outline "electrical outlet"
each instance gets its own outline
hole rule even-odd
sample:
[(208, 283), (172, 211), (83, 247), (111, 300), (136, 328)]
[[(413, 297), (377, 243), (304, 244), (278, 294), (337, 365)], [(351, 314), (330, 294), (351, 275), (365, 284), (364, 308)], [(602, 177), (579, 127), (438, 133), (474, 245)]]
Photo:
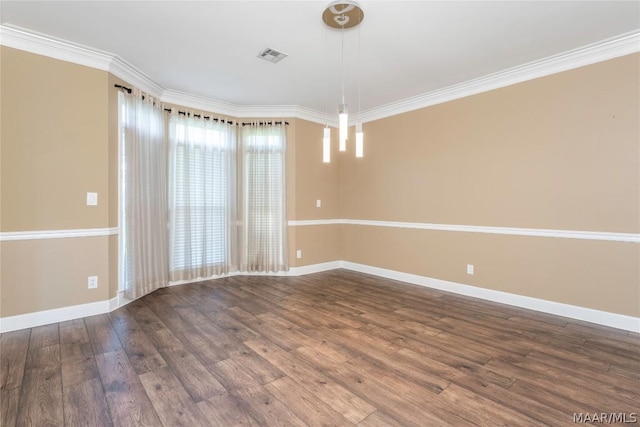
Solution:
[(88, 289), (94, 289), (98, 287), (98, 276), (89, 276), (88, 279)]
[(87, 206), (97, 206), (98, 202), (98, 194), (94, 192), (87, 192), (87, 202), (86, 200)]
[(467, 264), (467, 274), (472, 275), (474, 274), (474, 265), (470, 264)]
[(297, 250), (296, 253), (296, 257), (297, 259), (301, 259), (302, 257), (302, 250)]
[(319, 208), (321, 207), (321, 201), (322, 200), (318, 199), (316, 201), (316, 207)]

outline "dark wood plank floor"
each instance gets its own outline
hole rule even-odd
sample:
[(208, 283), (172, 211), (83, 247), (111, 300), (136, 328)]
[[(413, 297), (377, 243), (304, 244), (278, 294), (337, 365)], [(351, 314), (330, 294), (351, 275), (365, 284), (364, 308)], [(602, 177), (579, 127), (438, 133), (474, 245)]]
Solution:
[(343, 270), (338, 270), (295, 278), (269, 277), (236, 277), (161, 289), (109, 314), (3, 334), (0, 338), (1, 425), (104, 426), (197, 426), (218, 425), (301, 426), (574, 425), (574, 413), (621, 413), (625, 421), (637, 421), (640, 410), (640, 335), (586, 323), (423, 288)]

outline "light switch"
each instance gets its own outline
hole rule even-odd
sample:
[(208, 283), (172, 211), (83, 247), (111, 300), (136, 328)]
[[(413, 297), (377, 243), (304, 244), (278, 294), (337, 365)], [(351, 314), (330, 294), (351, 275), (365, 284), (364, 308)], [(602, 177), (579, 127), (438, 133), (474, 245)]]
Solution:
[(97, 206), (98, 202), (98, 193), (92, 192), (87, 192), (87, 205), (90, 206)]

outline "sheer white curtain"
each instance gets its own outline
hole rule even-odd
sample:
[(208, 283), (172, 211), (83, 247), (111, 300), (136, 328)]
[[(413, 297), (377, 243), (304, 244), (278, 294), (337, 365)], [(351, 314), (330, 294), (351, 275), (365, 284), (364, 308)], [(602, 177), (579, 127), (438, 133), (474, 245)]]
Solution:
[(121, 94), (121, 114), (123, 162), (123, 192), (122, 199), (124, 203), (123, 220), (121, 226), (121, 236), (124, 240), (123, 247), (123, 275), (125, 296), (130, 299), (135, 299), (168, 284), (167, 204), (167, 150), (165, 134), (165, 116), (159, 103), (153, 98), (137, 91), (132, 94)]
[(286, 169), (286, 128), (284, 124), (253, 124), (240, 127), (238, 155), (238, 184), (239, 243), (239, 270), (249, 272), (272, 272), (288, 270), (286, 198), (285, 173)]
[(173, 112), (169, 119), (169, 219), (170, 249), (170, 281), (175, 282), (194, 281), (228, 273), (232, 263), (232, 255), (235, 251), (235, 161), (235, 126), (191, 115), (183, 115)]

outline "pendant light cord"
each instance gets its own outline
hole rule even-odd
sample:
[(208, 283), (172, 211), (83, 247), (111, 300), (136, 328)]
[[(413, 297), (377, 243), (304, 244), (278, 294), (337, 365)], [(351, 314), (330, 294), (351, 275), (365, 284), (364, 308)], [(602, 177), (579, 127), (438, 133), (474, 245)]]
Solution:
[[(325, 83), (325, 113), (328, 117), (328, 96), (329, 78), (328, 55), (328, 28), (329, 27), (325, 26), (325, 77), (326, 75)], [(326, 121), (324, 126), (328, 126), (328, 121)]]
[(342, 104), (345, 104), (345, 77), (344, 56), (344, 26), (342, 26), (341, 29), (341, 57), (342, 79)]
[(360, 119), (361, 111), (361, 36), (361, 30), (359, 26), (358, 28), (358, 71), (357, 69), (358, 77), (358, 122), (361, 123), (361, 117)]

